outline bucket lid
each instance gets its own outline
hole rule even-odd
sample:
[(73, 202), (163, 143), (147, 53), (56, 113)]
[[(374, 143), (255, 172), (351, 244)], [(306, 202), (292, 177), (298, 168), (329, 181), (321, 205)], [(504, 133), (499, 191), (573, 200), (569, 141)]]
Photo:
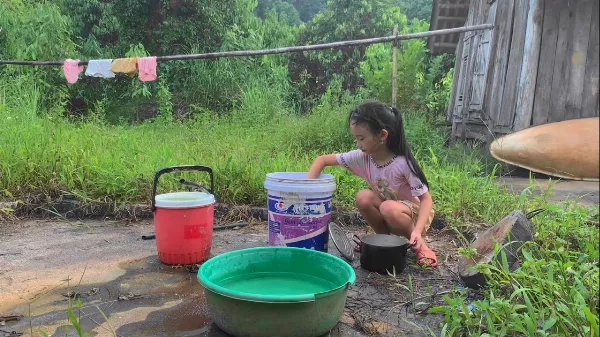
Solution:
[(309, 179), (305, 176), (309, 173), (305, 172), (277, 172), (267, 174), (264, 186), (267, 190), (277, 191), (291, 193), (329, 193), (335, 191), (336, 188), (335, 179), (332, 175), (326, 174), (321, 174), (317, 179)]
[(192, 208), (206, 206), (213, 204), (215, 200), (214, 196), (211, 194), (203, 192), (175, 192), (157, 195), (156, 196), (155, 203), (156, 207), (163, 208), (177, 209), (188, 208)]

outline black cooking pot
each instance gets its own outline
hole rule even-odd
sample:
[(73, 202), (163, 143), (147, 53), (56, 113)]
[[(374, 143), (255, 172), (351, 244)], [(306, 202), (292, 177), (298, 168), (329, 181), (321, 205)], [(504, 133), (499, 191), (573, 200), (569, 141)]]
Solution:
[(361, 246), (360, 261), (361, 267), (367, 271), (380, 273), (383, 274), (392, 273), (399, 274), (405, 269), (408, 249), (414, 245), (409, 244), (407, 239), (401, 236), (382, 234), (369, 234), (360, 238), (354, 234), (354, 241)]

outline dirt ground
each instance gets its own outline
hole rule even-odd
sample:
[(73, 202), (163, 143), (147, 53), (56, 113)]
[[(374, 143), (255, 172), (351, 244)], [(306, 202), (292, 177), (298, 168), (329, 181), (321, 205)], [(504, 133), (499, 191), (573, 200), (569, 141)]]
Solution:
[[(8, 337), (12, 331), (28, 336), (41, 336), (40, 330), (51, 336), (77, 336), (66, 320), (69, 292), (78, 294), (82, 304), (81, 312), (75, 311), (76, 315), (81, 315), (83, 329), (90, 332), (90, 336), (113, 336), (111, 328), (117, 336), (195, 336), (211, 337), (228, 336), (212, 324), (201, 287), (193, 270), (162, 265), (158, 260), (154, 241), (143, 241), (140, 236), (153, 231), (152, 221), (129, 223), (94, 221), (75, 222), (39, 221), (32, 220), (1, 225), (0, 269), (0, 313), (18, 313), (25, 316), (19, 321), (0, 326), (0, 337)], [(408, 286), (408, 275), (412, 277), (414, 302), (440, 303), (441, 296), (428, 296), (438, 293), (446, 294), (456, 288), (458, 281), (454, 273), (457, 256), (453, 239), (434, 231), (429, 236), (431, 247), (437, 251), (440, 265), (437, 269), (422, 269), (416, 266), (414, 254), (410, 253), (407, 269), (395, 278), (363, 271), (357, 258), (351, 263), (357, 272), (357, 282), (348, 293), (346, 311), (330, 336), (346, 336), (355, 337), (371, 335), (392, 336), (422, 336), (430, 329), (437, 331), (442, 316), (418, 313), (428, 305), (422, 305), (413, 310), (410, 293), (399, 285)], [(267, 245), (267, 224), (257, 223), (237, 230), (229, 229), (214, 232), (212, 255), (232, 250)], [(344, 227), (349, 232), (364, 233), (364, 229)], [(340, 256), (334, 245), (330, 244), (330, 253)], [(106, 322), (99, 309), (109, 318)]]

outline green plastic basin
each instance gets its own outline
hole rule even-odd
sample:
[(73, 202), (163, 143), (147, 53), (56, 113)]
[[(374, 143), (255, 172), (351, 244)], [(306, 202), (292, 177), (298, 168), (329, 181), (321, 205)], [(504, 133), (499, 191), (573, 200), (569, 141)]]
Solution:
[(343, 313), (348, 287), (356, 282), (353, 268), (340, 258), (321, 252), (302, 248), (286, 247), (261, 247), (233, 251), (214, 257), (203, 264), (198, 272), (198, 280), (204, 286), (208, 306), (213, 322), (224, 331), (237, 337), (317, 337), (327, 333), (336, 325)]

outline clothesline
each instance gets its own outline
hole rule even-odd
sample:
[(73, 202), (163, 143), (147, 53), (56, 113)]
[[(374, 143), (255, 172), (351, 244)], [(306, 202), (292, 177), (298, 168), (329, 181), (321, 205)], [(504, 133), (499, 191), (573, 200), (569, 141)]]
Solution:
[[(224, 57), (256, 56), (319, 50), (362, 45), (367, 45), (402, 40), (406, 40), (458, 33), (481, 30), (489, 30), (495, 27), (491, 24), (481, 24), (483, 25), (466, 26), (462, 27), (407, 34), (365, 39), (344, 41), (304, 46), (285, 47), (272, 49), (260, 50), (232, 51), (182, 55), (160, 56), (156, 56), (156, 62), (160, 62), (182, 60), (214, 59)], [(0, 64), (13, 65), (40, 66), (63, 66), (66, 61), (38, 61), (16, 60), (0, 60)], [(88, 61), (79, 61), (78, 66), (88, 65)]]

